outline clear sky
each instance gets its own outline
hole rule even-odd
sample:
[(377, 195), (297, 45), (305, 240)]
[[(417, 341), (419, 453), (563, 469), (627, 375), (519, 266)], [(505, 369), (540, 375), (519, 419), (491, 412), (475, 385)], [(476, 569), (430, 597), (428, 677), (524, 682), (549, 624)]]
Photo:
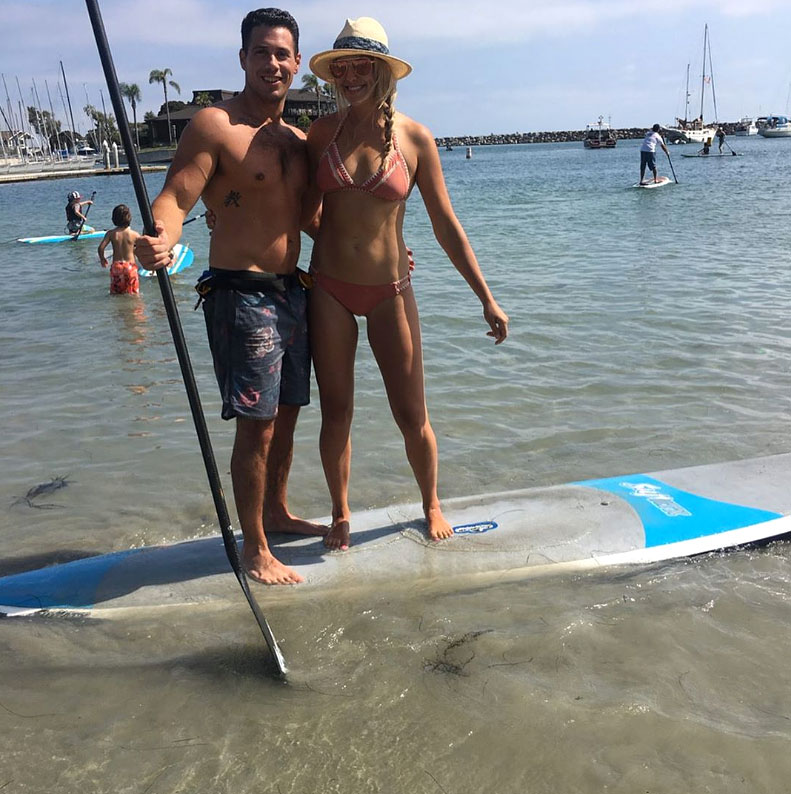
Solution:
[[(718, 114), (722, 121), (786, 111), (791, 83), (791, 0), (499, 0), (490, 4), (479, 0), (295, 0), (284, 6), (299, 20), (304, 74), (311, 54), (331, 47), (346, 17), (375, 16), (387, 29), (392, 53), (412, 63), (415, 71), (401, 83), (397, 107), (427, 125), (436, 136), (572, 129), (582, 129), (601, 114), (617, 128), (671, 123), (675, 115), (683, 115), (687, 63), (691, 64), (692, 116), (698, 110), (704, 23), (709, 24)], [(195, 89), (241, 89), (243, 76), (238, 64), (239, 29), (244, 13), (256, 6), (234, 0), (104, 0), (100, 3), (120, 81), (139, 84), (143, 96), (137, 118), (163, 104), (161, 86), (147, 83), (150, 69), (169, 67), (182, 89), (181, 99), (188, 100)], [(34, 78), (44, 104), (44, 79), (48, 81), (57, 116), (63, 118), (56, 87), (62, 59), (75, 111), (85, 105), (86, 90), (91, 103), (101, 109), (102, 72), (84, 3), (79, 0), (4, 0), (0, 6), (0, 65), (15, 109), (18, 102), (17, 77), (28, 105)], [(714, 117), (710, 97), (703, 112), (708, 119)], [(84, 115), (75, 113), (77, 126), (86, 130)], [(5, 109), (5, 90), (0, 83), (0, 103)]]

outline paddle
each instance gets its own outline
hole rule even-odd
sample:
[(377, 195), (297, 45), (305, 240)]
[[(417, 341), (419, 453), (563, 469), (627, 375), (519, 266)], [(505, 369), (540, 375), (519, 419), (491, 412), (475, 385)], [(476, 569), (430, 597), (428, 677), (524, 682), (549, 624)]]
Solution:
[(77, 240), (82, 231), (86, 221), (88, 213), (93, 205), (93, 200), (96, 194), (96, 191), (93, 191), (89, 200), (91, 203), (83, 214), (83, 218), (77, 231), (72, 237), (73, 240)]
[(205, 212), (184, 221), (182, 225), (186, 225), (206, 216), (206, 212)]
[(678, 184), (678, 182), (674, 169), (670, 155), (668, 151), (666, 151), (666, 153), (673, 176), (676, 184)]
[[(156, 272), (187, 394), (214, 502), (227, 557), (236, 576), (269, 648), (278, 673), (283, 676), (286, 672), (285, 661), (270, 627), (251, 593), (245, 572), (241, 564), (216, 464), (175, 301), (166, 267)], [(147, 191), (129, 127), (110, 50), (97, 0), (85, 0), (125, 151), (146, 235), (156, 236), (155, 226)]]

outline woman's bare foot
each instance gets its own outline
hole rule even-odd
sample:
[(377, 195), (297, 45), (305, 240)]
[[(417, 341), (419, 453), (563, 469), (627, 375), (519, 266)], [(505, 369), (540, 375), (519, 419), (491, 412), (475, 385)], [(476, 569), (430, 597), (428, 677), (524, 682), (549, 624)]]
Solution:
[(350, 525), (348, 519), (335, 519), (332, 524), (324, 539), (324, 546), (332, 550), (348, 550), (350, 543)]
[(312, 536), (323, 536), (327, 534), (328, 530), (327, 526), (311, 522), (294, 516), (287, 511), (269, 511), (264, 509), (264, 525), (266, 533), (275, 532)]
[(452, 537), (454, 533), (452, 527), (447, 521), (442, 513), (441, 509), (439, 506), (426, 510), (425, 514), (430, 540), (437, 541)]
[(243, 546), (242, 555), (242, 563), (248, 576), (258, 583), (273, 585), (296, 584), (304, 581), (303, 577), (277, 560), (270, 552), (259, 552), (248, 553), (247, 548)]

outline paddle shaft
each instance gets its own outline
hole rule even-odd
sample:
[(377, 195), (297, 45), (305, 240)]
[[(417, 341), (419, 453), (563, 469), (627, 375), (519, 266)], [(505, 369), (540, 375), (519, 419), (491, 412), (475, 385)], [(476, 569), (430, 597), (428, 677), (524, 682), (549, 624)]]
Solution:
[(195, 221), (201, 218), (205, 217), (206, 213), (205, 212), (184, 221), (182, 225), (186, 225)]
[[(156, 271), (187, 394), (215, 506), (226, 554), (270, 650), (279, 675), (286, 674), (285, 661), (270, 627), (253, 596), (240, 560), (203, 412), (172, 289), (166, 267)], [(97, 0), (85, 0), (125, 151), (146, 235), (156, 236), (155, 224), (148, 195), (123, 104), (110, 49)]]
[(676, 184), (678, 184), (678, 182), (670, 156), (669, 152), (666, 151), (666, 153), (673, 176)]
[(78, 231), (73, 235), (73, 239), (78, 239), (82, 231), (86, 221), (88, 213), (90, 209), (93, 204), (93, 200), (96, 194), (96, 191), (93, 191), (90, 198), (91, 203), (83, 214), (83, 219), (80, 224)]

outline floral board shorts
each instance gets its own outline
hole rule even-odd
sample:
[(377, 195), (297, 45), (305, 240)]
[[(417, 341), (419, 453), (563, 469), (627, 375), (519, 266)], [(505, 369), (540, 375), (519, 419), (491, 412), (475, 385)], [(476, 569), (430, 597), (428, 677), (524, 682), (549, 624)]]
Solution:
[(127, 262), (112, 262), (110, 269), (110, 276), (111, 282), (110, 289), (110, 293), (115, 294), (139, 294), (139, 274), (137, 266), (133, 263)]
[[(272, 419), (277, 415), (278, 404), (305, 406), (310, 400), (310, 356), (307, 328), (306, 293), (295, 276), (286, 276), (275, 279), (262, 280), (258, 291), (254, 279), (241, 290), (223, 286), (221, 282), (205, 295), (203, 306), (209, 343), (213, 358), (215, 372), (222, 399), (222, 418)], [(210, 274), (225, 274), (234, 272), (211, 269)], [(249, 282), (251, 273), (244, 273), (244, 279)]]

